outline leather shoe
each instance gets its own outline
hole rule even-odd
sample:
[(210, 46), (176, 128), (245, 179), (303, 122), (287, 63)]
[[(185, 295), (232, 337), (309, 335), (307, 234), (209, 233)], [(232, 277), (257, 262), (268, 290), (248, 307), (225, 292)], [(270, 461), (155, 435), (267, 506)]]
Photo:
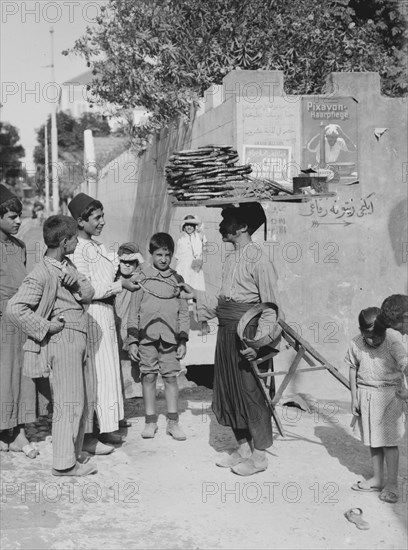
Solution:
[(259, 472), (265, 471), (268, 467), (268, 461), (266, 458), (261, 462), (255, 463), (252, 457), (250, 457), (237, 465), (231, 468), (232, 472), (238, 475), (245, 476), (249, 476)]
[(176, 420), (168, 420), (167, 423), (167, 427), (166, 432), (167, 434), (172, 436), (175, 440), (182, 441), (186, 440), (187, 439), (185, 434)]
[(147, 439), (154, 438), (155, 434), (158, 430), (158, 428), (157, 423), (146, 423), (142, 432), (141, 436), (143, 439)]
[(77, 462), (72, 468), (65, 470), (59, 470), (52, 468), (52, 475), (57, 476), (84, 476), (93, 474), (97, 473), (97, 468), (92, 462), (88, 462), (83, 464)]
[(225, 454), (218, 460), (217, 460), (215, 464), (219, 467), (226, 468), (232, 468), (232, 467), (237, 465), (246, 460), (246, 458), (242, 456), (236, 451), (232, 452), (234, 453), (229, 454)]
[(105, 433), (99, 434), (98, 438), (100, 442), (105, 443), (118, 444), (123, 443), (123, 438), (121, 435), (111, 432), (109, 433)]
[(112, 453), (115, 449), (112, 447), (104, 444), (96, 438), (91, 438), (86, 440), (85, 440), (82, 447), (82, 451), (88, 452), (88, 453), (96, 455), (106, 455)]

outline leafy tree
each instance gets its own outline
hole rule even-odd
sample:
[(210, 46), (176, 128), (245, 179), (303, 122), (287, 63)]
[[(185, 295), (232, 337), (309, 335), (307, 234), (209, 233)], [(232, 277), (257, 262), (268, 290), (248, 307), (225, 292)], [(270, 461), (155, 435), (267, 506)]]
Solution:
[(138, 146), (144, 148), (150, 134), (166, 125), (177, 116), (190, 117), (199, 96), (212, 84), (220, 84), (224, 76), (233, 69), (262, 70), (284, 70), (286, 93), (308, 94), (322, 92), (326, 75), (333, 71), (378, 71), (382, 78), (384, 94), (402, 95), (407, 89), (403, 48), (407, 35), (403, 18), (395, 1), (391, 0), (293, 0), (289, 2), (282, 0), (130, 0), (109, 0), (93, 28), (87, 28), (87, 34), (76, 41), (73, 51), (85, 57), (94, 74), (91, 89), (98, 101), (121, 105), (125, 108), (144, 107), (150, 114), (148, 122), (134, 129)]
[(16, 127), (6, 122), (0, 122), (0, 159), (1, 177), (0, 179), (10, 185), (16, 185), (18, 179), (22, 174), (22, 164), (21, 160), (25, 155), (25, 151), (23, 147), (19, 142), (20, 139), (18, 131)]
[[(66, 199), (72, 194), (72, 190), (84, 180), (84, 159), (83, 155), (84, 145), (84, 130), (91, 129), (94, 136), (106, 136), (110, 134), (110, 128), (108, 123), (102, 116), (91, 113), (85, 113), (77, 120), (69, 111), (65, 112), (61, 111), (57, 115), (58, 143), (58, 150), (60, 170), (59, 171), (59, 185), (61, 198)], [(35, 147), (34, 154), (34, 161), (37, 167), (36, 178), (38, 191), (43, 191), (45, 183), (45, 123), (37, 131), (37, 140), (39, 144)], [(50, 182), (52, 181), (51, 150), (51, 115), (47, 119), (48, 131), (49, 171)]]

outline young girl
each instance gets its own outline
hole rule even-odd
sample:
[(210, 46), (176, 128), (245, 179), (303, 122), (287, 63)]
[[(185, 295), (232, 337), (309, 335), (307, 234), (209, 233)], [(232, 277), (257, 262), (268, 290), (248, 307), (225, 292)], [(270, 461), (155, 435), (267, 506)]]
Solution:
[[(125, 289), (115, 297), (115, 313), (116, 323), (119, 345), (119, 350), (123, 387), (123, 398), (143, 397), (140, 378), (140, 372), (137, 364), (129, 359), (128, 355), (127, 346), (123, 347), (127, 337), (127, 331), (128, 317), (132, 293)], [(119, 246), (118, 253), (119, 266), (116, 274), (115, 281), (121, 277), (128, 279), (139, 269), (139, 265), (145, 262), (136, 243), (128, 242)], [(125, 419), (120, 422), (120, 427), (129, 427), (130, 423)]]
[[(396, 336), (389, 333), (379, 321), (380, 308), (371, 307), (361, 311), (359, 317), (360, 334), (352, 340), (345, 359), (350, 368), (350, 385), (352, 401), (351, 406), (352, 412), (357, 418), (356, 429), (365, 445), (370, 447), (374, 473), (373, 477), (366, 481), (359, 481), (352, 486), (353, 490), (365, 492), (379, 491), (381, 500), (392, 503), (398, 501), (398, 473), (399, 453), (398, 444), (404, 434), (403, 409), (403, 402), (398, 395), (402, 383), (403, 370), (407, 370), (408, 364), (407, 352)], [(384, 481), (384, 459), (387, 467), (387, 482)]]

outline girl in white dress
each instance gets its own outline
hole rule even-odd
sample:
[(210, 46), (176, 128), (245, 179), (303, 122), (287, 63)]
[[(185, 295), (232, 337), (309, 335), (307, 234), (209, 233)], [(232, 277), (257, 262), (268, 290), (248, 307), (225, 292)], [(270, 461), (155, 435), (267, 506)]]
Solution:
[(178, 239), (175, 252), (176, 266), (176, 270), (183, 278), (186, 283), (198, 290), (205, 291), (205, 284), (203, 268), (203, 248), (207, 241), (205, 235), (197, 230), (200, 222), (196, 216), (188, 215), (183, 220), (181, 226), (182, 236)]
[[(104, 245), (93, 238), (100, 235), (105, 224), (103, 206), (100, 202), (81, 192), (68, 205), (70, 212), (77, 221), (79, 230), (79, 242), (73, 255), (72, 259), (79, 272), (87, 276), (96, 292), (88, 310), (90, 320), (88, 334), (88, 355), (90, 376), (96, 384), (94, 395), (94, 407), (97, 418), (100, 435), (98, 440), (104, 443), (118, 443), (122, 441), (121, 436), (112, 433), (118, 429), (120, 420), (124, 419), (124, 408), (121, 383), (119, 354), (113, 306), (114, 296), (122, 292), (124, 288), (131, 291), (135, 290), (132, 280), (121, 278), (115, 282), (117, 263), (108, 253)], [(103, 447), (95, 445), (95, 438), (91, 435), (85, 437), (84, 450), (98, 454), (105, 454)], [(86, 433), (92, 435), (92, 418), (88, 418)]]
[[(401, 397), (401, 389), (404, 383), (404, 373), (408, 368), (408, 358), (406, 350), (396, 335), (386, 331), (386, 327), (379, 322), (380, 308), (372, 307), (361, 311), (359, 317), (360, 334), (352, 339), (345, 359), (350, 368), (350, 385), (352, 400), (351, 406), (353, 415), (357, 418), (356, 431), (360, 436), (364, 445), (369, 446), (371, 455), (374, 473), (372, 478), (366, 481), (359, 481), (352, 486), (353, 490), (364, 492), (379, 491), (381, 500), (392, 503), (398, 501), (398, 474), (399, 452), (398, 446), (404, 434), (404, 403)], [(384, 482), (384, 461), (387, 467), (387, 483)]]

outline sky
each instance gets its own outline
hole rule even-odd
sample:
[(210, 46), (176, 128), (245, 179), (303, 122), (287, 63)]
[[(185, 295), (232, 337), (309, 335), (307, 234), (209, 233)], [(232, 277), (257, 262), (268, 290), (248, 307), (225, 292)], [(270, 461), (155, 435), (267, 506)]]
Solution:
[[(100, 13), (100, 7), (107, 0), (60, 0), (56, 1), (40, 0), (2, 0), (1, 5), (0, 39), (1, 47), (0, 67), (1, 85), (1, 121), (9, 123), (17, 127), (20, 135), (20, 142), (26, 151), (25, 165), (30, 172), (33, 168), (32, 154), (36, 145), (36, 130), (45, 122), (55, 105), (55, 98), (59, 85), (85, 72), (87, 68), (84, 59), (73, 54), (64, 57), (61, 52), (73, 46), (76, 39), (85, 33), (86, 27), (92, 25), (96, 16)], [(51, 28), (54, 28), (54, 60), (56, 85), (51, 83)]]

